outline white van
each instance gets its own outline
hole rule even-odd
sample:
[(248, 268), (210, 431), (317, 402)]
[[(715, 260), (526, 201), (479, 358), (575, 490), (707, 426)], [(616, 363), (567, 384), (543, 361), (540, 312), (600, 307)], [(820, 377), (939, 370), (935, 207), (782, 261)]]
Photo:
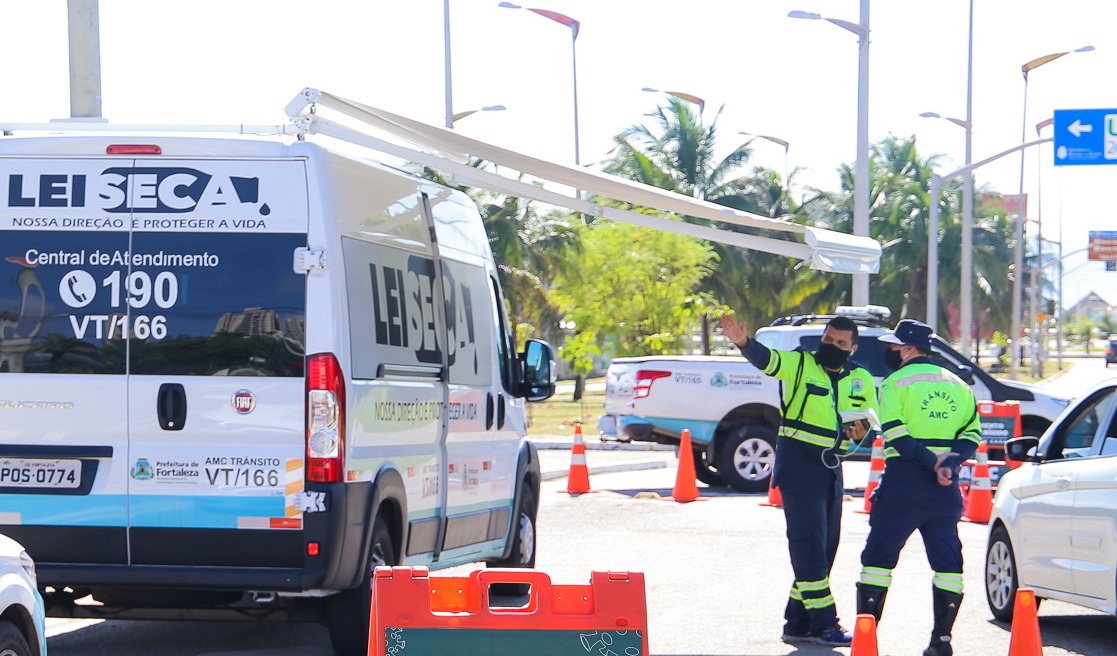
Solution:
[[(182, 618), (226, 608), (242, 616), (314, 617), (325, 621), (338, 654), (366, 653), (371, 568), (379, 563), (437, 567), (480, 561), (501, 566), (532, 567), (540, 475), (537, 455), (526, 437), (525, 401), (544, 400), (554, 392), (552, 348), (534, 339), (517, 355), (486, 232), (476, 206), (463, 194), (391, 168), (299, 140), (143, 135), (0, 136), (0, 489), (0, 531), (21, 542), (34, 558), (52, 616)], [(73, 602), (90, 594), (102, 605)]]

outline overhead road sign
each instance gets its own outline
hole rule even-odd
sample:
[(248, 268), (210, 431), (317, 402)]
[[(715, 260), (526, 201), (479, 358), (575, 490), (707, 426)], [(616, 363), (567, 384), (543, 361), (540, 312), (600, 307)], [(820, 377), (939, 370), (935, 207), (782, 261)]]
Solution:
[(1117, 109), (1075, 109), (1073, 110), (1056, 110), (1054, 114), (1054, 123), (1055, 127), (1054, 140), (1055, 166), (1074, 165), (1094, 165), (1117, 164)]
[(1117, 231), (1089, 231), (1089, 259), (1094, 260), (1113, 261), (1117, 260)]

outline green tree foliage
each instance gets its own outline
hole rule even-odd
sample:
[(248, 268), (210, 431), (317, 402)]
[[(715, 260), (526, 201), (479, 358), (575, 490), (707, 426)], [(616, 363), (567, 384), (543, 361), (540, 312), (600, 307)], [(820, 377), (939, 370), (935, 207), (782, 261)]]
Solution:
[(582, 340), (594, 340), (616, 356), (680, 353), (698, 317), (716, 303), (695, 291), (715, 263), (715, 256), (709, 246), (688, 237), (609, 221), (600, 221), (578, 229), (583, 247), (578, 262), (579, 271), (557, 276), (551, 295), (568, 321), (574, 321)]
[[(719, 160), (716, 155), (719, 110), (707, 125), (691, 104), (678, 98), (672, 98), (649, 115), (651, 125), (635, 124), (616, 137), (614, 155), (602, 170), (616, 175), (739, 210), (774, 217), (788, 214), (788, 197), (778, 173), (757, 167), (750, 176), (743, 172), (751, 153), (749, 140)], [(763, 325), (784, 314), (787, 307), (797, 307), (804, 296), (817, 286), (817, 276), (807, 276), (809, 271), (790, 258), (714, 243), (710, 245), (718, 264), (702, 282), (699, 290), (719, 303), (732, 308), (753, 326)], [(764, 234), (758, 230), (720, 224), (714, 227), (754, 234)], [(709, 226), (709, 221), (687, 217), (686, 221)]]

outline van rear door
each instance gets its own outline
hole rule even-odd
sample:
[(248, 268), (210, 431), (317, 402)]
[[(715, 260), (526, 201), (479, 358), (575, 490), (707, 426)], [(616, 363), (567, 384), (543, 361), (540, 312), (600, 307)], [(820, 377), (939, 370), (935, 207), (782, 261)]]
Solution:
[(102, 172), (111, 165), (99, 160), (0, 156), (0, 299), (0, 531), (23, 543), (44, 570), (51, 563), (125, 564), (127, 560), (127, 345), (114, 321), (124, 312), (107, 292), (111, 267), (99, 264), (101, 258), (129, 250), (129, 214), (109, 211), (86, 202)]
[(130, 441), (127, 457), (131, 564), (291, 568), (302, 566), (302, 515), (295, 498), (302, 488), (305, 450), (304, 413), (305, 275), (293, 268), (295, 249), (307, 246), (307, 201), (305, 164), (300, 160), (180, 160), (153, 158), (134, 161), (134, 172), (159, 190), (149, 205), (133, 204), (133, 231), (128, 266), (113, 272), (121, 307), (127, 304), (129, 341), (128, 414)]

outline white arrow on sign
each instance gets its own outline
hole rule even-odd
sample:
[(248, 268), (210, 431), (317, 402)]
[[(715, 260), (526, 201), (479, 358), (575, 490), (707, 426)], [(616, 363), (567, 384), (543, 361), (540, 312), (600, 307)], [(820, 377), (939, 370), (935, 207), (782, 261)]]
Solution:
[(1083, 124), (1080, 119), (1077, 119), (1067, 127), (1068, 131), (1072, 133), (1076, 138), (1081, 136), (1082, 133), (1092, 132), (1093, 128), (1092, 124)]

